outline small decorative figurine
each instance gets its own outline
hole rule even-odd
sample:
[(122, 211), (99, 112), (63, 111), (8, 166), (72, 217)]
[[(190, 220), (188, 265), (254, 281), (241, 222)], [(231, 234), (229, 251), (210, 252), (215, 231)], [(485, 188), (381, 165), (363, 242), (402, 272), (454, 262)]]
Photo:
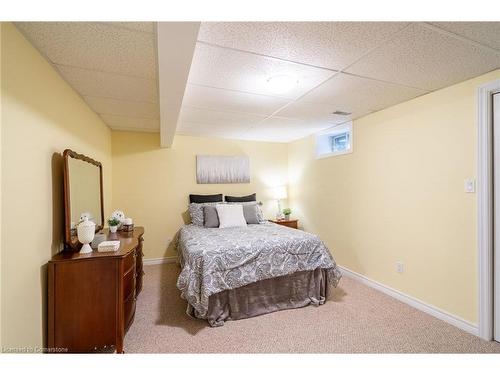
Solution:
[(120, 228), (122, 223), (125, 218), (124, 212), (120, 210), (116, 210), (111, 214), (111, 218), (109, 219), (116, 219), (119, 221), (118, 228), (119, 230)]

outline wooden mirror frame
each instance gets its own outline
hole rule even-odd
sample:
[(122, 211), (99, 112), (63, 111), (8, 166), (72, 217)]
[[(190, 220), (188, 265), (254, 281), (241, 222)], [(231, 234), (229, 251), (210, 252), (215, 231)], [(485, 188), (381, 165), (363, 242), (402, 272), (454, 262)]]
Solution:
[(71, 200), (70, 195), (69, 178), (70, 180), (69, 171), (69, 157), (87, 162), (96, 166), (99, 168), (101, 212), (101, 221), (102, 225), (96, 225), (96, 233), (104, 228), (104, 213), (103, 190), (103, 183), (102, 164), (95, 160), (82, 154), (79, 154), (67, 148), (63, 153), (63, 158), (64, 194), (65, 225), (65, 248), (75, 250), (79, 249), (81, 246), (76, 236), (71, 237), (71, 208), (70, 204)]

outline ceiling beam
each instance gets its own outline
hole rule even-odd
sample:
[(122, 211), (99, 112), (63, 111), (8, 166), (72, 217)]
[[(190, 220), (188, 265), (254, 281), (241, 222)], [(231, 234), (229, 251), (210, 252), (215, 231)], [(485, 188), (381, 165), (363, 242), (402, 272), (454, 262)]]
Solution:
[(159, 22), (157, 26), (158, 71), (159, 93), (160, 119), (160, 133), (161, 147), (171, 147), (176, 129), (185, 90), (200, 26), (200, 22)]

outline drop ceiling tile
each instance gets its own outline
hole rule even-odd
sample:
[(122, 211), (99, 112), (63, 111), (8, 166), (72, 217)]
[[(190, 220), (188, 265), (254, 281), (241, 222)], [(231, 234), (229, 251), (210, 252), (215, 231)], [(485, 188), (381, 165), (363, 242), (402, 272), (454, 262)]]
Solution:
[(154, 80), (126, 76), (63, 66), (56, 66), (57, 69), (70, 85), (83, 96), (93, 96), (129, 100), (152, 102), (158, 103), (158, 93), (157, 82)]
[(269, 96), (252, 94), (241, 92), (188, 84), (184, 94), (183, 105), (200, 108), (215, 110), (234, 112), (249, 113), (261, 115), (270, 115), (281, 107), (288, 103), (290, 100)]
[(156, 39), (154, 34), (139, 32), (124, 28), (113, 27), (104, 23), (78, 22), (20, 22), (15, 24), (39, 50), (48, 57), (51, 62), (56, 64), (112, 72), (146, 78), (155, 78), (157, 62), (156, 49), (155, 43)]
[(183, 123), (200, 124), (200, 126), (210, 125), (215, 126), (229, 126), (246, 128), (256, 124), (264, 120), (266, 116), (262, 116), (251, 114), (236, 113), (232, 112), (215, 111), (191, 107), (183, 106), (180, 115), (178, 123), (181, 124)]
[(500, 51), (500, 22), (433, 22), (432, 24), (450, 32), (457, 34), (474, 41), (496, 49)]
[(104, 24), (109, 24), (113, 26), (118, 27), (126, 28), (132, 30), (150, 33), (155, 33), (156, 29), (156, 22), (107, 22)]
[(239, 49), (272, 56), (288, 60), (339, 70), (350, 64), (365, 53), (389, 38), (396, 32), (405, 27), (408, 23), (396, 22), (213, 22), (201, 23), (198, 39), (207, 42), (231, 48)]
[(197, 136), (210, 137), (215, 137), (236, 139), (240, 139), (245, 129), (237, 126), (226, 125), (206, 124), (184, 122), (179, 124), (176, 130), (176, 134)]
[(314, 90), (298, 101), (291, 104), (277, 114), (283, 116), (291, 118), (329, 118), (335, 122), (341, 119), (341, 117), (331, 115), (333, 112), (338, 110), (352, 113), (352, 119), (358, 118), (368, 113), (385, 108), (427, 93), (427, 91), (421, 90), (341, 73), (340, 73)]
[(393, 39), (356, 63), (346, 71), (351, 73), (429, 90), (435, 90), (471, 78), (500, 67), (500, 55), (481, 49), (470, 44), (428, 29), (413, 23)]
[(158, 104), (149, 102), (129, 101), (99, 97), (85, 96), (84, 99), (94, 111), (100, 114), (104, 114), (124, 116), (145, 118), (152, 119), (159, 119), (159, 108)]
[(343, 116), (333, 115), (332, 113), (337, 110), (337, 106), (323, 103), (315, 103), (302, 100), (292, 103), (276, 114), (280, 116), (292, 119), (305, 120), (315, 123), (317, 122), (322, 123), (327, 122), (325, 123), (337, 124), (360, 117), (370, 112), (370, 110), (363, 110), (358, 106), (349, 107), (345, 106), (342, 107), (344, 111), (351, 113), (350, 115)]
[[(193, 84), (240, 91), (256, 94), (276, 96), (293, 99), (302, 95), (332, 75), (333, 71), (301, 65), (247, 53), (210, 46), (198, 43), (196, 47), (190, 72), (188, 82)], [(297, 85), (287, 93), (282, 95), (273, 95), (269, 88), (268, 79), (278, 75), (287, 75), (298, 81)]]
[(324, 122), (307, 121), (278, 117), (274, 117), (268, 119), (261, 123), (245, 131), (242, 136), (246, 139), (253, 140), (260, 140), (282, 142), (288, 142), (302, 138), (328, 128), (332, 126), (332, 124)]
[(159, 131), (160, 127), (160, 123), (158, 119), (149, 119), (120, 116), (103, 114), (100, 115), (103, 120), (110, 128), (118, 130), (145, 131)]

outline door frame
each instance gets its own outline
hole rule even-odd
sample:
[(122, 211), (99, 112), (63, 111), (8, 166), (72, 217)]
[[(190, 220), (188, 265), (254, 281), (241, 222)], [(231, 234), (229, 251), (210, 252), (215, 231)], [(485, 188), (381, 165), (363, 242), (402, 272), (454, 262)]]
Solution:
[(478, 322), (478, 336), (486, 340), (493, 341), (493, 253), (494, 249), (493, 238), (494, 233), (493, 222), (493, 134), (492, 95), (500, 91), (500, 79), (477, 87), (477, 221), (478, 275), (478, 297), (479, 301)]

